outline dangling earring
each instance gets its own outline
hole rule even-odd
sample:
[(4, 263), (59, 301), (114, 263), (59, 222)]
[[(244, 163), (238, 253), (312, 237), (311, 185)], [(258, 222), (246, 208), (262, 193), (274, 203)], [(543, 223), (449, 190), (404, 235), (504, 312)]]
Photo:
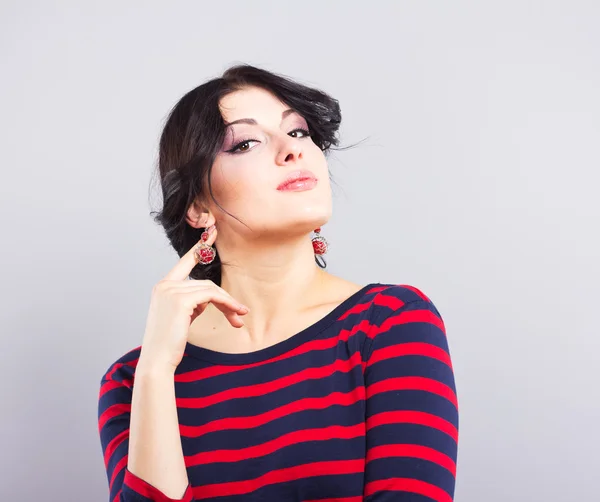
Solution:
[(205, 230), (201, 235), (202, 242), (198, 244), (195, 249), (194, 254), (196, 262), (202, 265), (207, 265), (213, 262), (215, 258), (216, 254), (216, 249), (213, 247), (205, 243), (209, 236), (208, 232)]
[(320, 235), (321, 228), (320, 227), (314, 230), (316, 236), (312, 238), (312, 242), (315, 255), (322, 255), (327, 253), (329, 245), (327, 241), (324, 237)]

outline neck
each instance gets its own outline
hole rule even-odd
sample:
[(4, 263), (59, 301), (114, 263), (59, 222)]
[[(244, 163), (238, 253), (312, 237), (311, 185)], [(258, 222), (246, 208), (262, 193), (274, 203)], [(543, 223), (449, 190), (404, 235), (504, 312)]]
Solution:
[[(316, 265), (311, 239), (305, 234), (292, 239), (269, 242), (265, 239), (259, 239), (241, 244), (227, 246), (225, 238), (216, 244), (222, 263), (221, 287), (236, 300), (249, 307), (250, 313), (242, 316), (245, 326), (239, 329), (247, 330), (253, 340), (260, 340), (268, 338), (270, 333), (322, 301), (330, 292), (333, 276)], [(218, 324), (228, 323), (220, 311), (217, 315), (224, 318)]]

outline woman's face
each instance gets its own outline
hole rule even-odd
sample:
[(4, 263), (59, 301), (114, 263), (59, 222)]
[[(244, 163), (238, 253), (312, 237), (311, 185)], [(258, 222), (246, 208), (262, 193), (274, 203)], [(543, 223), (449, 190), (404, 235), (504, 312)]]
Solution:
[[(248, 225), (253, 233), (266, 234), (281, 232), (297, 234), (308, 233), (327, 222), (331, 215), (332, 206), (328, 167), (323, 153), (307, 133), (308, 125), (304, 117), (295, 112), (288, 111), (288, 107), (267, 91), (253, 86), (230, 94), (220, 101), (221, 112), (226, 125), (244, 118), (257, 122), (252, 124), (241, 122), (227, 126), (224, 142), (212, 168), (212, 186), (215, 197), (221, 206)], [(277, 187), (292, 172), (300, 169), (310, 170), (318, 180), (314, 188), (303, 191), (280, 191)], [(215, 216), (221, 236), (231, 228), (234, 232), (244, 234), (248, 232), (248, 228), (224, 212), (209, 198), (209, 207)]]

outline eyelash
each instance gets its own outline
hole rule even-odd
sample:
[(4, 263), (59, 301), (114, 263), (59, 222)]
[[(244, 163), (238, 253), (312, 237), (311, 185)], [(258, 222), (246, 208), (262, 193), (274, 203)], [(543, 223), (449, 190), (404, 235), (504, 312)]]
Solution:
[[(250, 150), (242, 151), (235, 151), (242, 145), (248, 143), (252, 141), (257, 141), (259, 140), (251, 139), (247, 139), (237, 143), (236, 145), (229, 150), (228, 149), (226, 153), (237, 154), (245, 153)], [(289, 133), (300, 131), (306, 135), (303, 137), (309, 137), (311, 132), (306, 129), (302, 128), (297, 128), (293, 130)], [(297, 138), (300, 139), (304, 139), (302, 138)]]

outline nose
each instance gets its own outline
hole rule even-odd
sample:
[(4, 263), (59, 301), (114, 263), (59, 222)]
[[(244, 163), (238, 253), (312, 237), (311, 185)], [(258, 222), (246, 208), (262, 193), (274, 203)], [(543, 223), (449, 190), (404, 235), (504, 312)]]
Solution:
[(294, 138), (286, 134), (285, 138), (283, 140), (277, 155), (276, 159), (276, 163), (283, 166), (287, 165), (291, 162), (296, 162), (302, 158), (303, 154), (303, 148), (298, 138)]

